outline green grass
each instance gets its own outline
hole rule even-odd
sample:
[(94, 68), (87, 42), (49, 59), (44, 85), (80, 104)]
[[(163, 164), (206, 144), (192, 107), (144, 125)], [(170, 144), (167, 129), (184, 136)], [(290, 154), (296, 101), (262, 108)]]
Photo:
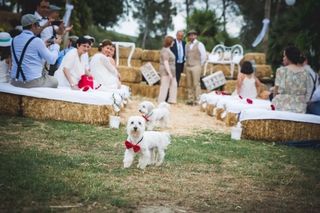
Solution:
[(112, 130), (105, 127), (54, 121), (39, 121), (18, 117), (0, 116), (0, 212), (73, 210), (77, 212), (98, 211), (118, 212), (120, 211), (129, 212), (152, 206), (167, 207), (175, 211), (179, 209), (196, 212), (236, 211), (247, 212), (255, 211), (274, 212), (316, 212), (320, 210), (320, 159), (319, 150), (293, 148), (254, 141), (232, 141), (229, 135), (205, 131), (191, 137), (172, 137), (172, 143), (167, 150), (165, 162), (162, 167), (149, 167), (144, 171), (139, 170), (134, 166), (129, 169), (122, 169), (122, 162), (124, 149), (123, 142), (126, 138), (125, 129)]

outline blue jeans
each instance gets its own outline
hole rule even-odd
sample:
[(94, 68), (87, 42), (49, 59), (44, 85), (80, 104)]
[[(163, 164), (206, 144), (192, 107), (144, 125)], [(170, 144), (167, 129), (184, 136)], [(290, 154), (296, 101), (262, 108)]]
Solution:
[(307, 113), (310, 114), (320, 115), (320, 101), (316, 101), (318, 102), (312, 102), (308, 103), (307, 108)]

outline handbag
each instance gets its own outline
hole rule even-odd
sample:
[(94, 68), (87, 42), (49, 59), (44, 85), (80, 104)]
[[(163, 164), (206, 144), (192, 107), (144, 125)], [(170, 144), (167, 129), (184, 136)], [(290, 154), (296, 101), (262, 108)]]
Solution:
[(91, 89), (94, 90), (98, 89), (101, 85), (102, 84), (100, 84), (95, 87), (95, 82), (92, 76), (84, 75), (82, 75), (78, 83), (78, 85), (79, 89), (83, 91), (87, 91)]

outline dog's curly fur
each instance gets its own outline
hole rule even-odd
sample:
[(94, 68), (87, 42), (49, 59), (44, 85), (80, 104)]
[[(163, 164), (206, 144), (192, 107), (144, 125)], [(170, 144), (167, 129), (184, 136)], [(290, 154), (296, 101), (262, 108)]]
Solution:
[(169, 110), (170, 106), (168, 103), (164, 102), (160, 103), (156, 109), (154, 105), (152, 102), (148, 101), (144, 101), (139, 104), (139, 111), (143, 116), (146, 120), (147, 131), (148, 130), (152, 130), (156, 127), (161, 127), (163, 128), (168, 127), (169, 118), (170, 112)]

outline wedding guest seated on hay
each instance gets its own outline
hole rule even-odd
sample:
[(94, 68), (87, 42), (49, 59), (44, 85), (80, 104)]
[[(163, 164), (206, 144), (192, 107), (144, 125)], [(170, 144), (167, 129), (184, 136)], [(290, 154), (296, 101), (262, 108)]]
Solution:
[(284, 66), (277, 69), (275, 81), (274, 96), (272, 102), (277, 110), (284, 111), (288, 111), (300, 113), (306, 113), (307, 100), (311, 93), (312, 88), (310, 84), (309, 73), (301, 66), (298, 64), (302, 64), (303, 60), (301, 53), (299, 49), (293, 46), (288, 46), (283, 53), (283, 62)]
[(86, 63), (81, 56), (86, 53), (87, 53), (90, 45), (90, 40), (87, 39), (83, 37), (81, 37), (77, 40), (76, 44), (77, 48), (75, 48), (69, 51), (68, 52), (63, 58), (58, 70), (55, 72), (54, 77), (58, 80), (59, 84), (59, 87), (69, 87), (72, 89), (77, 90), (79, 89), (78, 84), (79, 80), (80, 80), (82, 75), (90, 75), (89, 71), (86, 67)]
[(12, 51), (11, 55), (12, 59), (11, 83), (13, 86), (20, 87), (28, 88), (37, 87), (49, 87), (56, 88), (58, 84), (57, 80), (51, 76), (48, 75), (48, 73), (43, 71), (45, 61), (50, 64), (54, 64), (58, 56), (59, 48), (59, 44), (61, 43), (61, 39), (55, 39), (53, 44), (47, 48), (44, 42), (40, 38), (36, 37), (41, 31), (39, 24), (39, 19), (35, 16), (31, 14), (27, 14), (22, 17), (21, 22), (23, 29), (22, 33), (15, 37), (12, 41)]
[(8, 83), (10, 79), (9, 74), (9, 70), (11, 67), (11, 56), (10, 47), (12, 39), (9, 33), (5, 32), (0, 32), (0, 83)]

